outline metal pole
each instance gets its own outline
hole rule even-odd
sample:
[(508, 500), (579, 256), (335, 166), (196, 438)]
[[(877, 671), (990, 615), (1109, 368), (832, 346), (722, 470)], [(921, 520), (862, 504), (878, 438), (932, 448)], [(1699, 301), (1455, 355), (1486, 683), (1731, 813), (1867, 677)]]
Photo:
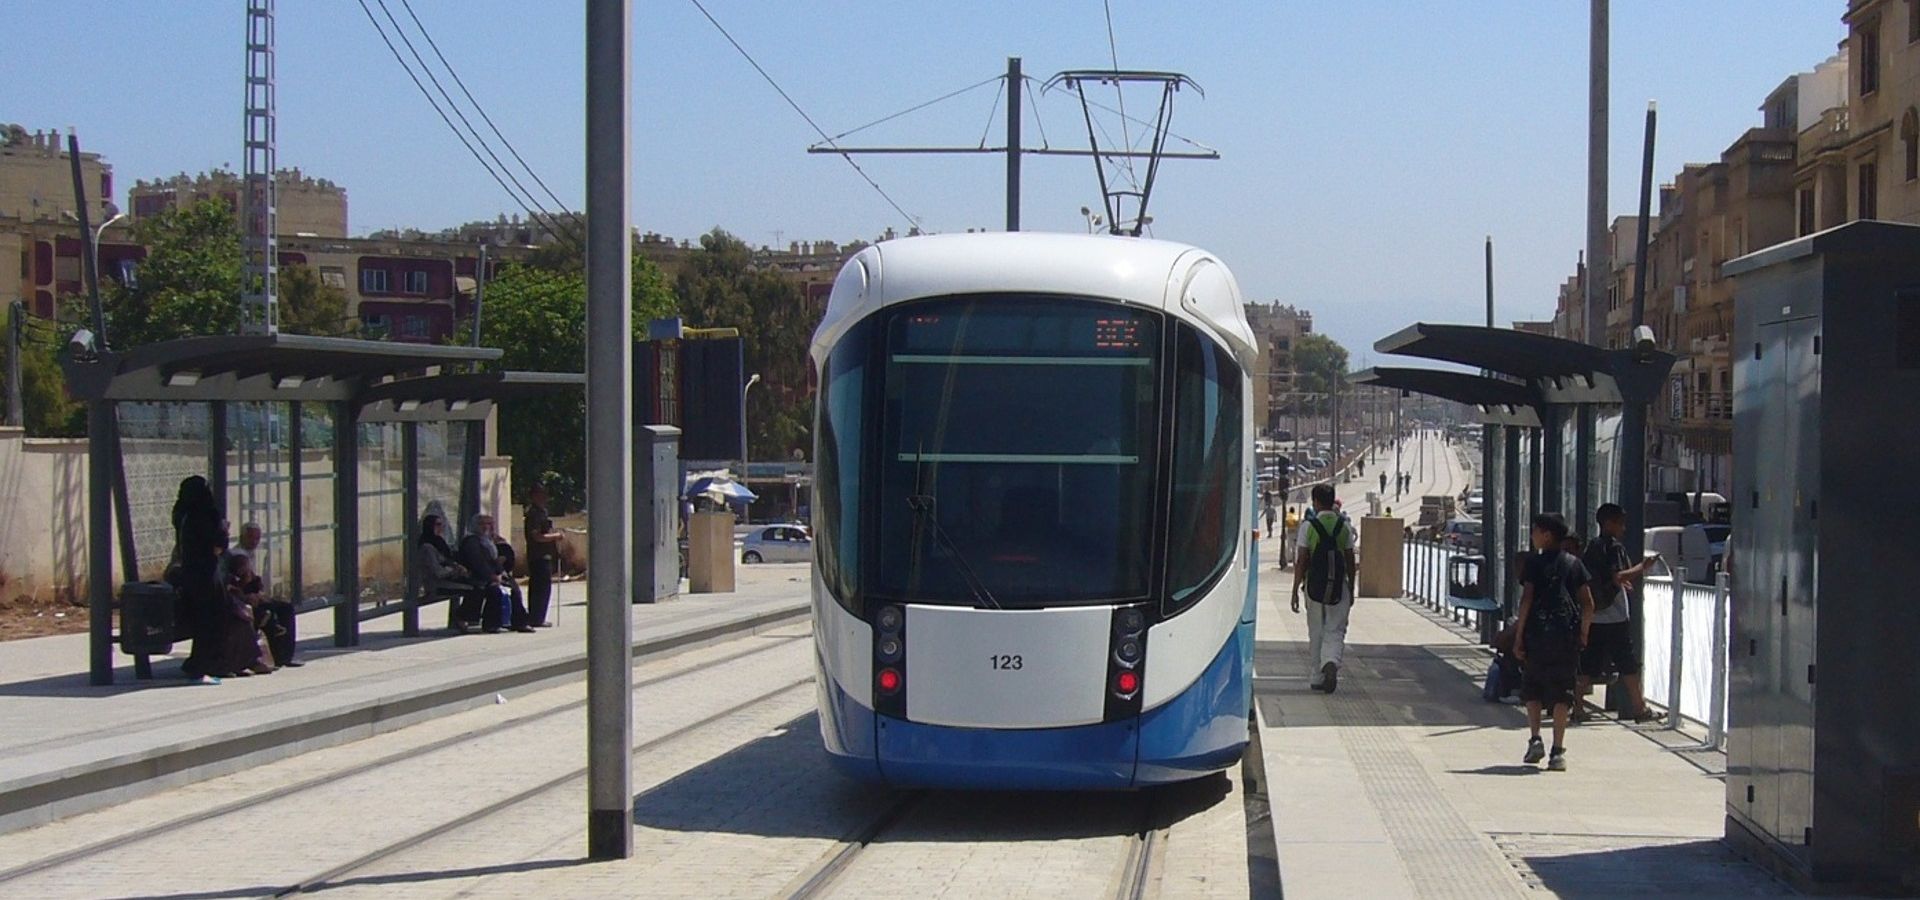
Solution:
[[(485, 287), (489, 263), (488, 245), (482, 242), (479, 247), (475, 275), (475, 287), (471, 341), (471, 346), (478, 347), (482, 346), (482, 319)], [(479, 364), (475, 363), (476, 371)]]
[(1022, 110), (1021, 91), (1023, 85), (1021, 57), (1009, 57), (1006, 79), (1007, 108), (1006, 131), (1006, 230), (1010, 232), (1020, 231), (1021, 157), (1022, 152), (1021, 141)]
[(15, 300), (9, 304), (8, 401), (6, 424), (13, 427), (24, 427), (24, 421), (21, 353), (23, 348), (25, 307), (23, 301)]
[(1395, 397), (1394, 418), (1395, 457), (1394, 494), (1396, 501), (1402, 497), (1402, 490), (1400, 477), (1403, 472), (1403, 420), (1402, 401), (1407, 394), (1404, 390), (1397, 393)]
[(76, 134), (68, 134), (68, 150), (76, 209), (75, 215), (83, 244), (83, 274), (88, 292), (96, 346), (101, 351), (105, 351), (108, 347), (105, 315), (99, 291), (97, 264), (97, 255), (94, 249), (96, 237), (91, 228), (80, 152)]
[(1584, 286), (1585, 342), (1599, 346), (1605, 345), (1604, 291), (1600, 283), (1611, 271), (1608, 242), (1606, 209), (1608, 184), (1607, 159), (1608, 145), (1609, 65), (1609, 0), (1591, 0), (1589, 79), (1589, 130), (1587, 220), (1587, 276)]
[(1648, 261), (1652, 186), (1657, 118), (1657, 104), (1650, 100), (1646, 112), (1639, 203), (1639, 217), (1636, 250), (1636, 268), (1634, 280), (1633, 313), (1633, 324), (1636, 328), (1644, 323), (1645, 311), (1645, 295)]
[(1494, 251), (1492, 238), (1489, 234), (1485, 240), (1485, 283), (1486, 305), (1486, 327), (1495, 328), (1494, 293), (1494, 285), (1493, 281), (1494, 271), (1493, 257)]
[(1710, 643), (1711, 648), (1710, 693), (1708, 700), (1707, 735), (1702, 744), (1703, 748), (1718, 749), (1724, 736), (1726, 720), (1725, 694), (1728, 674), (1727, 645), (1727, 633), (1730, 592), (1729, 575), (1723, 571), (1717, 575), (1713, 598), (1714, 605)]
[(112, 643), (113, 611), (111, 531), (112, 527), (112, 508), (110, 488), (113, 453), (110, 446), (114, 438), (114, 402), (97, 398), (88, 403), (88, 558), (89, 636), (89, 682), (94, 685), (113, 684), (113, 650)]
[(289, 584), (288, 599), (295, 605), (296, 611), (304, 599), (304, 527), (303, 496), (304, 406), (299, 400), (288, 403), (288, 442), (289, 446), (288, 473), (289, 482), (287, 514), (289, 529)]
[(630, 198), (628, 180), (631, 140), (630, 107), (632, 13), (630, 0), (588, 0), (586, 14), (586, 103), (588, 440), (589, 556), (596, 561), (588, 596), (588, 853), (594, 859), (620, 859), (632, 856), (631, 559), (632, 505), (631, 465), (632, 371)]
[(1683, 706), (1681, 696), (1683, 679), (1684, 605), (1684, 586), (1687, 582), (1685, 566), (1675, 567), (1671, 587), (1670, 653), (1668, 663), (1668, 712), (1665, 728), (1673, 731), (1678, 728)]

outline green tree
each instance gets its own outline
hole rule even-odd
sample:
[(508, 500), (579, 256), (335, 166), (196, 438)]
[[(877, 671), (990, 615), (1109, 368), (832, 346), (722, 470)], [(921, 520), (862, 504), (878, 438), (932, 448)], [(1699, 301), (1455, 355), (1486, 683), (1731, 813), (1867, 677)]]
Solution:
[(1299, 373), (1298, 390), (1311, 393), (1329, 393), (1341, 382), (1348, 372), (1349, 359), (1347, 350), (1331, 338), (1323, 334), (1311, 333), (1302, 336), (1293, 346), (1294, 369)]
[(190, 336), (234, 333), (241, 320), (242, 256), (239, 231), (233, 214), (222, 201), (207, 199), (141, 220), (134, 228), (135, 241), (149, 250), (130, 286), (110, 281), (102, 285), (111, 347), (119, 349)]
[(280, 330), (290, 333), (335, 336), (351, 335), (358, 331), (358, 321), (348, 315), (348, 298), (342, 288), (323, 283), (312, 266), (295, 264), (280, 268), (278, 289), (278, 313)]
[[(21, 350), (21, 383), (24, 412), (22, 422), (27, 434), (33, 437), (68, 437), (85, 434), (84, 405), (69, 398), (66, 389), (64, 375), (58, 364), (54, 344), (53, 327), (29, 327), (26, 332), (27, 338)], [(0, 341), (0, 396), (11, 396), (8, 380), (11, 370), (10, 341)], [(0, 315), (1, 334), (10, 333), (11, 321)]]
[(680, 309), (690, 327), (737, 327), (742, 338), (745, 371), (761, 375), (761, 384), (748, 394), (747, 414), (749, 451), (754, 459), (786, 459), (794, 450), (808, 451), (810, 444), (811, 399), (807, 350), (815, 322), (799, 286), (773, 271), (755, 267), (750, 247), (738, 238), (717, 227), (700, 238), (701, 251), (692, 254), (674, 282)]
[[(586, 284), (577, 268), (571, 271), (510, 264), (485, 285), (481, 321), (481, 344), (504, 351), (498, 367), (506, 370), (584, 372)], [(574, 392), (535, 400), (502, 404), (499, 432), (502, 452), (512, 457), (512, 479), (523, 486), (537, 479), (547, 483), (557, 511), (575, 508), (582, 502), (585, 467), (585, 392)], [(644, 335), (648, 320), (673, 315), (673, 298), (658, 267), (637, 258), (633, 268), (633, 314), (635, 335)], [(469, 324), (458, 333), (471, 333)]]

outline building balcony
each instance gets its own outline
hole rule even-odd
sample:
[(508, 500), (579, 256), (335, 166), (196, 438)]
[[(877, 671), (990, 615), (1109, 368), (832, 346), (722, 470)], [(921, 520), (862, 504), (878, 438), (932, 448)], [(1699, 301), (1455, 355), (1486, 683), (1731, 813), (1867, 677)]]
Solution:
[(1718, 423), (1730, 423), (1733, 417), (1733, 399), (1731, 391), (1695, 391), (1688, 392), (1685, 402), (1683, 423), (1690, 426), (1711, 425)]

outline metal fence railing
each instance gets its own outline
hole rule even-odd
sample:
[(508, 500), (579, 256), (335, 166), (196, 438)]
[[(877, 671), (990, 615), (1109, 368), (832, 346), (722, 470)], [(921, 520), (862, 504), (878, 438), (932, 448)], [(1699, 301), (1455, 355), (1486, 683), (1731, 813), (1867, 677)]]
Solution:
[(1639, 609), (1644, 620), (1643, 677), (1647, 701), (1668, 709), (1668, 728), (1679, 728), (1682, 718), (1705, 727), (1707, 734), (1704, 746), (1721, 748), (1726, 733), (1728, 665), (1727, 657), (1729, 592), (1726, 574), (1720, 573), (1712, 586), (1687, 582), (1684, 569), (1676, 569), (1671, 576), (1645, 578)]
[[(1460, 550), (1435, 541), (1414, 539), (1403, 544), (1403, 590), (1407, 596), (1418, 601), (1432, 611), (1464, 626), (1478, 628), (1484, 613), (1460, 607), (1450, 600), (1452, 582), (1451, 575), (1453, 557), (1463, 555)], [(1484, 581), (1484, 572), (1475, 566), (1471, 571), (1473, 576)]]

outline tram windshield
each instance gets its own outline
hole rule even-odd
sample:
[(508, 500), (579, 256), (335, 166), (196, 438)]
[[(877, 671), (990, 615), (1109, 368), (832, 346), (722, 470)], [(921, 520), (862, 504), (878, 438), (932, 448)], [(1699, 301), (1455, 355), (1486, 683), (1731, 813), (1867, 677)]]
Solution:
[(1150, 594), (1155, 476), (1158, 469), (1161, 327), (1158, 314), (1111, 304), (1060, 298), (971, 296), (901, 306), (886, 322), (881, 390), (875, 535), (879, 546), (870, 593), (913, 601), (1017, 608), (1144, 598)]

